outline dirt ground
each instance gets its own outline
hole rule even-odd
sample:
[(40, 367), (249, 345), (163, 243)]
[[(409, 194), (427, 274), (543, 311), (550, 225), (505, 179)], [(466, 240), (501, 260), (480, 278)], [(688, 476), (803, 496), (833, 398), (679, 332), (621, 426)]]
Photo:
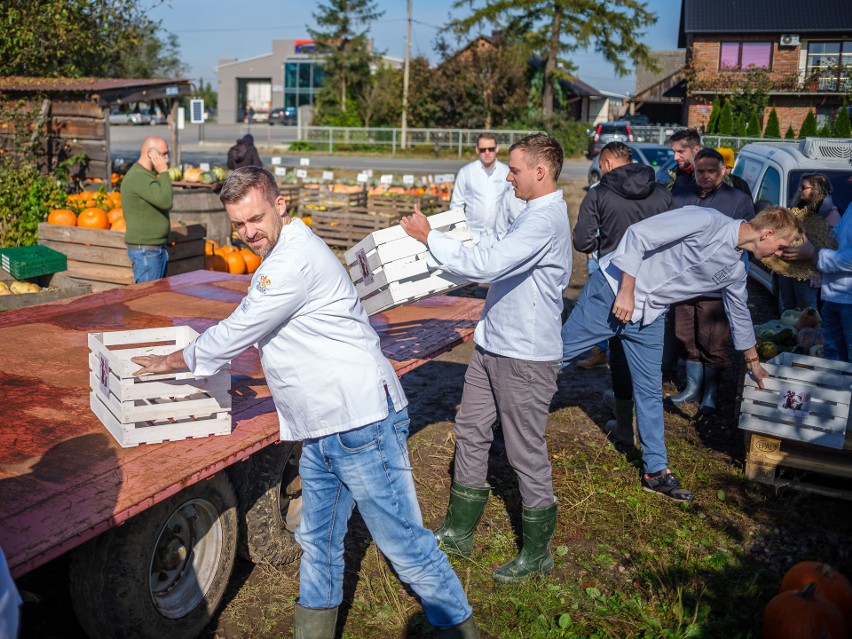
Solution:
[[(437, 527), (443, 519), (450, 487), (453, 446), (452, 423), (461, 395), (465, 370), (473, 347), (470, 342), (402, 377), (409, 400), (412, 421), (410, 447), (419, 497), (426, 527)], [(586, 465), (595, 464), (606, 441), (600, 427), (611, 417), (600, 401), (601, 391), (610, 386), (607, 368), (586, 371), (572, 367), (560, 375), (548, 429), (548, 444), (554, 464), (554, 483), (561, 503), (560, 526), (553, 547), (565, 548), (566, 558), (581, 555), (593, 542), (587, 530), (588, 498), (568, 473), (560, 474), (560, 461), (579, 450), (588, 455)], [(431, 631), (412, 595), (401, 587), (380, 555), (356, 513), (347, 538), (347, 561), (341, 636), (356, 639), (375, 637), (431, 637)], [(298, 562), (284, 567), (253, 565), (239, 558), (226, 597), (215, 619), (201, 636), (208, 639), (291, 637), (293, 603), (298, 594)], [(744, 457), (743, 438), (734, 420), (739, 371), (730, 371), (723, 380), (720, 416), (701, 421), (679, 411), (667, 417), (667, 426), (689, 445), (702, 448), (714, 463), (741, 470)], [(62, 577), (66, 560), (60, 559), (22, 581), (22, 585), (41, 599), (39, 603), (27, 603), (24, 608), (22, 639), (82, 636), (71, 611)], [(516, 480), (504, 457), (492, 455), (489, 481), (496, 487), (482, 526), (487, 539), (505, 553), (515, 542), (520, 507)], [(783, 505), (773, 504), (773, 517), (745, 511), (723, 525), (739, 527), (738, 536), (746, 541), (758, 534), (762, 544), (754, 552), (767, 554), (767, 563), (783, 564), (782, 558), (796, 554), (782, 528), (771, 524), (802, 506), (802, 501)], [(604, 575), (570, 561), (559, 562), (551, 584), (566, 581), (596, 584), (619, 578), (629, 567)], [(489, 565), (456, 564), (460, 579), (478, 601), (488, 602), (488, 578), (480, 579), (478, 574), (490, 574)], [(701, 470), (683, 468), (686, 485), (702, 500), (716, 500), (717, 487), (704, 487)], [(586, 278), (584, 255), (575, 254), (571, 284), (565, 295), (569, 307), (578, 295)], [(845, 544), (830, 531), (809, 538), (808, 545), (836, 544), (835, 561), (841, 564), (850, 560)], [(573, 180), (564, 185), (572, 223), (585, 190), (585, 181)], [(760, 291), (753, 290), (751, 304), (755, 321), (763, 321), (772, 315), (772, 301)], [(622, 465), (612, 468), (638, 484), (637, 461), (629, 457), (626, 472)], [(482, 603), (474, 605), (478, 617), (501, 614)], [(828, 501), (847, 512), (847, 502)], [(535, 636), (570, 636), (544, 633)]]

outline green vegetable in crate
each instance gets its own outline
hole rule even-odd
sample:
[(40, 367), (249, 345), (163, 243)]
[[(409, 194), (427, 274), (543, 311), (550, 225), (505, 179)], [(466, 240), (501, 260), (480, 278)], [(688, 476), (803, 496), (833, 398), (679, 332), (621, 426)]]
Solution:
[(772, 320), (770, 321), (755, 327), (755, 335), (760, 340), (773, 340), (776, 335), (786, 328), (786, 326), (778, 320)]
[(768, 341), (757, 345), (757, 351), (759, 356), (763, 359), (771, 359), (779, 354), (779, 350), (777, 346), (774, 342)]
[(824, 355), (824, 348), (823, 344), (817, 344), (810, 348), (809, 356), (822, 358)]
[(777, 346), (795, 346), (797, 342), (796, 339), (796, 330), (792, 326), (788, 326), (776, 334), (772, 340)]
[(175, 166), (168, 169), (168, 174), (171, 181), (180, 181), (182, 177), (182, 172), (180, 167)]
[(199, 182), (203, 184), (214, 184), (217, 180), (216, 175), (211, 171), (207, 171), (202, 173), (200, 177)]
[(220, 166), (212, 166), (211, 171), (216, 177), (217, 181), (221, 181), (225, 180), (226, 176), (227, 176), (226, 169)]
[(795, 327), (795, 326), (799, 320), (802, 311), (795, 309), (789, 309), (782, 313), (780, 321), (786, 326)]

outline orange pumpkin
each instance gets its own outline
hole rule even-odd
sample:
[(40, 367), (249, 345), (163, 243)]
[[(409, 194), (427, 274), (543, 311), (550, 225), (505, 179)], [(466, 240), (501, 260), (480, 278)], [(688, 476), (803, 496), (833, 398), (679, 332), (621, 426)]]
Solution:
[(118, 232), (126, 232), (126, 222), (124, 217), (120, 216), (113, 221), (110, 227), (110, 230)]
[(108, 212), (107, 217), (110, 224), (114, 224), (118, 218), (123, 218), (123, 210), (120, 208), (113, 208)]
[(78, 217), (76, 226), (95, 229), (110, 229), (110, 224), (107, 214), (103, 209), (96, 207), (90, 207), (83, 210)]
[(243, 257), (237, 250), (227, 253), (224, 258), (228, 266), (228, 272), (235, 274), (245, 274), (247, 271), (246, 263)]
[(219, 248), (218, 243), (212, 240), (206, 240), (205, 247), (205, 255), (214, 255), (215, 250)]
[(249, 248), (244, 248), (239, 251), (239, 253), (245, 261), (246, 267), (248, 273), (254, 273), (260, 265), (262, 261), (262, 258), (254, 253)]
[(77, 217), (74, 212), (68, 209), (55, 209), (50, 212), (47, 221), (49, 224), (69, 226), (77, 226)]
[(834, 604), (845, 617), (847, 624), (852, 624), (852, 585), (845, 576), (829, 565), (814, 561), (804, 561), (798, 563), (788, 570), (782, 580), (780, 592), (803, 589), (810, 583), (816, 583), (816, 594)]
[(834, 604), (815, 594), (816, 585), (812, 582), (802, 590), (789, 590), (778, 594), (769, 602), (764, 610), (762, 621), (762, 639), (847, 639), (847, 627), (843, 616)]

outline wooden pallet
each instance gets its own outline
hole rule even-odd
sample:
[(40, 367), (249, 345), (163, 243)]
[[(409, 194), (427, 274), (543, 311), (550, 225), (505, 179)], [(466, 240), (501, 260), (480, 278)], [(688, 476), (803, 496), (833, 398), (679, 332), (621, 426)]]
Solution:
[(348, 249), (374, 231), (387, 228), (399, 222), (400, 215), (389, 212), (374, 212), (365, 207), (352, 207), (347, 211), (342, 209), (329, 211), (312, 211), (312, 230), (329, 245)]
[(192, 328), (183, 326), (96, 333), (88, 335), (90, 375), (90, 408), (123, 448), (141, 444), (229, 434), (231, 430), (230, 368), (225, 368), (209, 378), (196, 378), (187, 371), (158, 375), (132, 376), (139, 366), (131, 361), (132, 357), (155, 354), (164, 355), (184, 347), (198, 335)]
[[(429, 267), (427, 263), (428, 250), (424, 244), (408, 236), (400, 226), (396, 225), (370, 234), (345, 253), (344, 259), (349, 269), (350, 276), (369, 315), (430, 296), (444, 293), (469, 284), (469, 280)], [(471, 239), (464, 214), (460, 208), (433, 215), (428, 218), (432, 228), (443, 231), (462, 241)]]
[(291, 215), (295, 215), (299, 213), (300, 205), (301, 201), (300, 197), (301, 189), (300, 185), (296, 184), (283, 184), (279, 183), (278, 185), (280, 194), (285, 197), (288, 213)]
[(371, 210), (380, 211), (391, 211), (400, 215), (409, 215), (413, 213), (416, 204), (421, 212), (428, 215), (439, 211), (443, 206), (441, 199), (437, 196), (430, 194), (425, 194), (417, 196), (381, 195), (369, 196), (367, 205)]
[[(317, 189), (302, 188), (300, 194), (300, 206), (315, 210), (319, 207), (336, 208), (348, 209), (352, 207), (362, 207), (367, 206), (367, 194), (366, 190), (362, 190), (356, 193), (337, 193), (333, 192), (327, 188), (321, 187)], [(304, 210), (302, 214), (308, 214)]]

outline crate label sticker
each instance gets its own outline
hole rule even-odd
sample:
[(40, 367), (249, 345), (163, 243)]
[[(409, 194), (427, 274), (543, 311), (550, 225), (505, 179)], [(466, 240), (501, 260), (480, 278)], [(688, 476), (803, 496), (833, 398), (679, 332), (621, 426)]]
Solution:
[(209, 163), (205, 163), (201, 162), (203, 163), (199, 163), (199, 169), (202, 171), (209, 171), (210, 169), (210, 165)]
[(380, 180), (381, 184), (392, 184), (393, 180), (393, 175), (391, 174), (385, 174), (380, 177)]
[(366, 169), (365, 168), (364, 173), (366, 173), (368, 177), (372, 178), (373, 176), (373, 170), (371, 169)]
[(365, 285), (371, 285), (375, 279), (369, 266), (365, 249), (360, 249), (356, 252), (356, 256), (363, 280)]
[(799, 389), (787, 388), (780, 391), (778, 397), (778, 410), (783, 414), (799, 418), (807, 417), (809, 413), (810, 395), (808, 392)]
[(322, 179), (330, 181), (334, 180), (334, 173), (331, 171), (323, 171), (322, 175)]
[(303, 179), (307, 178), (308, 174), (306, 170), (302, 169), (296, 169), (295, 173), (297, 177)]
[(276, 176), (282, 176), (286, 175), (286, 168), (281, 166), (277, 166), (274, 170)]
[(106, 356), (102, 352), (99, 355), (99, 375), (98, 375), (100, 391), (105, 397), (109, 398), (109, 377), (110, 371), (109, 362)]
[(357, 173), (356, 182), (361, 183), (367, 183), (369, 179), (369, 178), (366, 172)]
[(271, 164), (275, 166), (276, 165), (280, 165), (282, 162), (282, 158), (279, 156), (273, 156), (271, 159)]
[(434, 183), (434, 176), (432, 175), (427, 175), (426, 178), (429, 184)]
[(301, 167), (302, 166), (310, 166), (310, 158), (300, 158), (299, 162)]
[(403, 183), (404, 184), (409, 185), (413, 185), (415, 180), (414, 175), (403, 175), (402, 179)]

